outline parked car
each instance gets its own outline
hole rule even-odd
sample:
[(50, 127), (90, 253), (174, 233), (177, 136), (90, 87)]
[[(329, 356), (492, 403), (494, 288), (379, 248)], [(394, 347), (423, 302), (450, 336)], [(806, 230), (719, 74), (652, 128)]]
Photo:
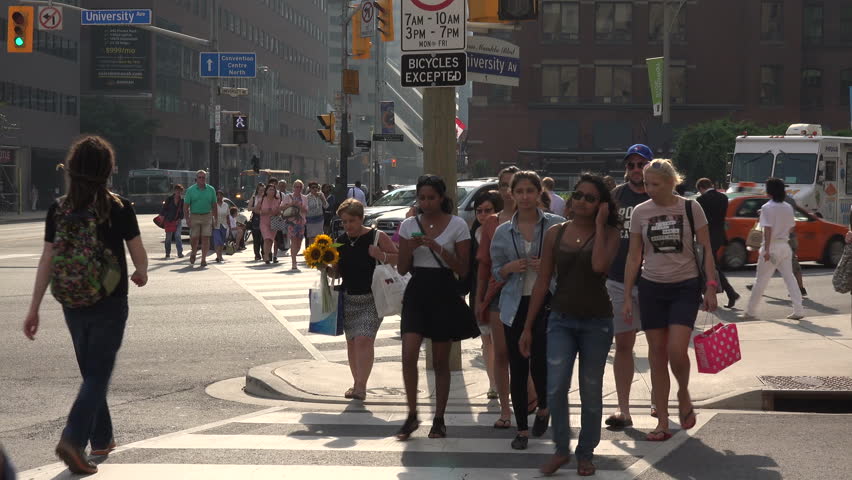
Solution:
[[(720, 253), (722, 262), (726, 268), (737, 269), (749, 264), (757, 263), (758, 251), (749, 251), (746, 247), (746, 239), (750, 230), (759, 219), (759, 210), (769, 199), (765, 196), (734, 194), (728, 194), (729, 200), (726, 222), (726, 233), (728, 244)], [(816, 261), (831, 267), (836, 266), (840, 259), (844, 248), (844, 236), (849, 229), (845, 226), (826, 221), (813, 215), (807, 216), (796, 210), (795, 214), (798, 245), (797, 255), (800, 261)]]

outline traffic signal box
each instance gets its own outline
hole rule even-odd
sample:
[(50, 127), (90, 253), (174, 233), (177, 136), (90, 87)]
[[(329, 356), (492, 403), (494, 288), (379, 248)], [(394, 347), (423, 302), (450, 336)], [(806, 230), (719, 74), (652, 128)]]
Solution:
[(232, 123), (233, 131), (232, 143), (240, 145), (248, 143), (248, 115), (232, 115)]
[(356, 13), (352, 18), (351, 24), (352, 46), (352, 59), (371, 59), (370, 51), (372, 46), (372, 40), (368, 37), (361, 37), (361, 17), (360, 13)]
[(394, 41), (393, 0), (376, 0), (374, 3), (377, 13), (377, 26), (383, 42), (390, 42)]
[(34, 6), (8, 6), (7, 34), (7, 53), (31, 53), (33, 49), (34, 8)]
[(481, 0), (468, 3), (469, 17), (469, 22), (494, 23), (514, 23), (518, 21), (529, 20), (536, 20), (538, 16), (538, 0)]
[(333, 113), (322, 115), (318, 115), (317, 118), (323, 128), (316, 131), (322, 139), (328, 143), (333, 144), (335, 140), (335, 133), (334, 129), (335, 125), (335, 117)]

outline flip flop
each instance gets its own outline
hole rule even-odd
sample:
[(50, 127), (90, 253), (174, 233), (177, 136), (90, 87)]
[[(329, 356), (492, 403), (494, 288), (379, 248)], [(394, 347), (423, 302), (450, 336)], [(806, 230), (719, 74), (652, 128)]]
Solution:
[(612, 415), (606, 419), (605, 424), (614, 428), (624, 428), (633, 426), (632, 419), (628, 418), (624, 418), (623, 416)]
[(656, 430), (649, 432), (646, 436), (646, 440), (653, 442), (660, 442), (665, 441), (671, 438), (672, 434), (664, 430)]
[(355, 392), (354, 388), (350, 388), (344, 393), (344, 397), (348, 399), (352, 399)]
[(511, 419), (508, 419), (500, 418), (493, 424), (494, 428), (499, 429), (507, 429), (511, 427)]
[[(689, 411), (686, 415), (682, 415), (679, 417), (681, 426), (683, 430), (688, 430), (692, 428), (696, 425), (697, 421), (697, 415), (694, 410), (694, 407), (691, 407)], [(692, 421), (689, 422), (690, 417)]]

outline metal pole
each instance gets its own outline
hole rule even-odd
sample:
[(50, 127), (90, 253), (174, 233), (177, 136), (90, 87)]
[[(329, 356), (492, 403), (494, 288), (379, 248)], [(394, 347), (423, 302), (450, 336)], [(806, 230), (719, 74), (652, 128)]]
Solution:
[(346, 191), (348, 184), (348, 116), (348, 96), (345, 92), (344, 85), (344, 73), (348, 68), (348, 50), (349, 46), (348, 37), (348, 28), (350, 16), (348, 10), (348, 0), (341, 0), (342, 6), (341, 20), (342, 24), (342, 68), (341, 77), (342, 113), (340, 121), (340, 170), (339, 174), (340, 180), (336, 186), (335, 196), (338, 202), (342, 201), (346, 196)]
[[(218, 101), (218, 78), (210, 78), (210, 101), (209, 110), (210, 114), (209, 169), (209, 183), (219, 189), (219, 167), (220, 157), (219, 146), (216, 140), (216, 124), (217, 120), (221, 123), (221, 118), (216, 118), (216, 105)], [(210, 46), (212, 51), (218, 51), (218, 27), (216, 23), (217, 1), (211, 0), (209, 3), (209, 10)]]
[(663, 92), (662, 105), (663, 109), (662, 116), (662, 123), (666, 124), (670, 123), (670, 45), (671, 13), (669, 7), (669, 0), (663, 0), (664, 17), (663, 22), (663, 71), (662, 94)]
[[(375, 96), (375, 129), (376, 133), (383, 133), (381, 113), (382, 89), (383, 82), (382, 69), (384, 62), (384, 52), (381, 34), (378, 28), (378, 9), (374, 7), (374, 44), (376, 57)], [(371, 183), (375, 184), (374, 188), (372, 192), (377, 192), (381, 187), (379, 162), (381, 161), (381, 156), (380, 147), (383, 142), (375, 142), (373, 146), (374, 154), (374, 159), (371, 165)], [(389, 15), (393, 15), (392, 11)]]

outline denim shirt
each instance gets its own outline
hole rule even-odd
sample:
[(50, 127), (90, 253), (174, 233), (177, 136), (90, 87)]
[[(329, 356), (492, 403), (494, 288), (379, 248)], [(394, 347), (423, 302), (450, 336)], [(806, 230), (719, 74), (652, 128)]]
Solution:
[[(518, 255), (523, 253), (524, 238), (517, 226), (517, 212), (510, 221), (500, 225), (495, 232), (491, 245), (490, 251), (492, 263), (492, 273), (495, 280), (505, 283), (500, 293), (499, 306), (501, 321), (508, 326), (512, 325), (520, 303), (523, 291), (523, 275), (519, 273), (510, 273), (507, 278), (500, 277), (499, 271), (504, 265), (520, 258)], [(537, 252), (541, 249), (540, 243), (543, 239), (547, 229), (554, 225), (564, 222), (565, 218), (555, 214), (548, 213), (538, 210), (539, 219), (534, 230), (532, 245), (532, 251)], [(550, 288), (551, 293), (555, 290), (555, 274), (551, 279)], [(518, 245), (518, 252), (514, 249)], [(515, 240), (513, 244), (513, 235)]]

